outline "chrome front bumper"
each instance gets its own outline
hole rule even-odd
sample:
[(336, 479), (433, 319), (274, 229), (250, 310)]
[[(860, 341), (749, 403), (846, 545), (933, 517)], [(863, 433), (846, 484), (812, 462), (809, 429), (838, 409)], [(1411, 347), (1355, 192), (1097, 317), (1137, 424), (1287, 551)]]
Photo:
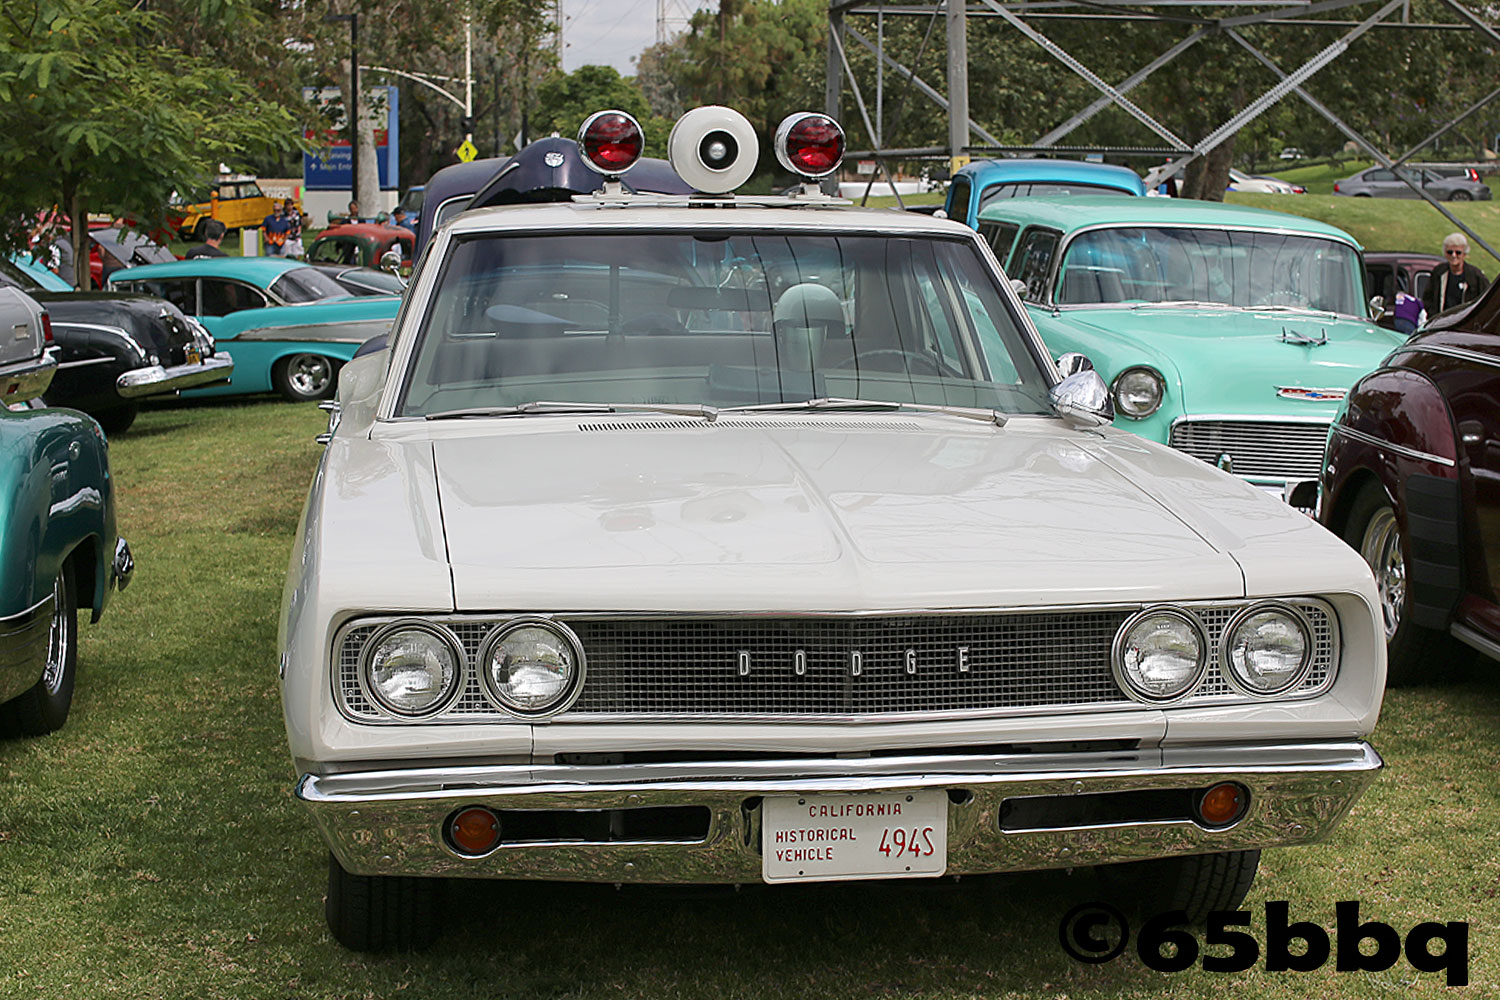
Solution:
[[(944, 789), (949, 793), (947, 874), (972, 874), (1104, 864), (1165, 856), (1312, 843), (1327, 837), (1383, 766), (1379, 755), (1364, 741), (1289, 745), (1002, 756), (931, 756), (601, 766), (527, 765), (466, 766), (303, 776), (295, 788), (342, 867), (353, 873), (652, 883), (728, 883), (760, 881), (761, 802), (767, 796)], [(601, 813), (665, 807), (702, 806), (709, 815), (706, 835), (690, 840), (509, 840), (481, 859), (462, 856), (448, 846), (441, 828), (456, 808), (482, 804), (500, 813), (503, 832), (506, 812)], [(1102, 798), (1117, 793), (1205, 788), (1225, 779), (1238, 781), (1251, 792), (1247, 815), (1227, 829), (1209, 829), (1189, 819), (1132, 818), (1128, 812), (1141, 797)], [(1034, 806), (1075, 796), (1102, 796), (1070, 802), (1114, 812), (1107, 822), (1089, 820), (1016, 827), (1002, 818)]]
[(157, 365), (131, 370), (120, 375), (115, 383), (121, 397), (132, 398), (172, 392), (227, 380), (232, 374), (234, 365), (231, 354), (220, 352), (199, 362), (170, 367)]

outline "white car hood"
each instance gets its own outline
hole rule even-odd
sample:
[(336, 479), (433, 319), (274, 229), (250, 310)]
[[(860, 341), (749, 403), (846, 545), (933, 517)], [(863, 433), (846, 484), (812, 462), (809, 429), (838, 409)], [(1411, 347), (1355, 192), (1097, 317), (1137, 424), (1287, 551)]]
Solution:
[[(1021, 418), (1002, 428), (947, 417), (819, 414), (807, 416), (697, 420), (547, 417), (428, 424), (456, 610), (658, 610), (663, 611), (921, 609), (1228, 598), (1245, 594), (1245, 577), (1229, 550), (1241, 537), (1225, 530), (1213, 541), (1132, 480), (1151, 482), (1157, 494), (1176, 476), (1203, 501), (1205, 483), (1253, 505), (1277, 506), (1242, 484), (1181, 455), (1149, 455), (1151, 468), (1109, 451), (1124, 434), (1069, 431), (1056, 420)], [(1281, 508), (1291, 529), (1307, 519)]]

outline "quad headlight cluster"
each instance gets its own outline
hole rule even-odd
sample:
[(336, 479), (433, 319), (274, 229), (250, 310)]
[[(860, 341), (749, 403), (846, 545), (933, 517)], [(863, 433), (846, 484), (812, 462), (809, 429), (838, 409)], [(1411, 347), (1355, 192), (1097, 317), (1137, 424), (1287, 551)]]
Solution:
[[(1115, 679), (1130, 697), (1145, 704), (1166, 705), (1191, 697), (1207, 676), (1211, 650), (1205, 627), (1189, 609), (1161, 606), (1142, 610), (1123, 623), (1114, 641), (1112, 663)], [(1282, 602), (1262, 602), (1250, 605), (1230, 620), (1219, 638), (1219, 664), (1227, 682), (1240, 693), (1253, 698), (1272, 698), (1295, 688), (1306, 679), (1312, 665), (1314, 646), (1311, 626), (1303, 612)]]
[[(520, 618), (501, 624), (485, 639), (475, 664), (485, 696), (501, 711), (523, 718), (547, 717), (567, 708), (581, 690), (585, 661), (579, 638), (562, 623), (543, 618)], [(361, 653), (359, 679), (367, 698), (387, 712), (401, 718), (427, 718), (443, 711), (466, 685), (470, 666), (459, 639), (447, 628), (419, 619), (392, 622), (373, 634)]]

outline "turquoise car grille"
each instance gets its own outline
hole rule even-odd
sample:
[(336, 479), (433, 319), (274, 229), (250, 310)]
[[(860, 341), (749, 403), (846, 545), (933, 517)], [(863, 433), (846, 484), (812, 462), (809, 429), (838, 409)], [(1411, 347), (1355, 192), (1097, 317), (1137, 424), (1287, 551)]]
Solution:
[(1293, 480), (1318, 479), (1330, 424), (1323, 422), (1289, 422), (1234, 420), (1183, 420), (1172, 425), (1168, 442), (1170, 446), (1211, 464), (1220, 465), (1221, 456), (1229, 455), (1231, 472), (1242, 477)]
[[(1145, 707), (1128, 699), (1113, 677), (1110, 651), (1117, 631), (1135, 609), (1080, 609), (1048, 611), (830, 617), (563, 617), (582, 642), (588, 665), (582, 694), (563, 718), (626, 716), (643, 718), (856, 717), (895, 715), (911, 718), (942, 713)], [(457, 722), (510, 719), (484, 696), (476, 667), (485, 637), (500, 621), (479, 616), (442, 620), (461, 642), (467, 663), (462, 691), (433, 721)], [(380, 624), (361, 622), (342, 633), (335, 664), (335, 687), (342, 711), (356, 722), (391, 722), (371, 701), (359, 682), (361, 652)], [(1313, 632), (1313, 663), (1308, 677), (1288, 698), (1324, 691), (1337, 670), (1337, 622), (1323, 601), (1299, 599), (1292, 602), (1307, 616)], [(1187, 704), (1239, 699), (1220, 669), (1219, 639), (1233, 617), (1245, 604), (1192, 606), (1211, 643), (1207, 675)], [(851, 650), (860, 651), (860, 672), (851, 671)], [(905, 652), (915, 649), (915, 671), (908, 670)], [(966, 669), (960, 668), (956, 650), (966, 648)], [(748, 654), (748, 672), (742, 673), (741, 652)]]

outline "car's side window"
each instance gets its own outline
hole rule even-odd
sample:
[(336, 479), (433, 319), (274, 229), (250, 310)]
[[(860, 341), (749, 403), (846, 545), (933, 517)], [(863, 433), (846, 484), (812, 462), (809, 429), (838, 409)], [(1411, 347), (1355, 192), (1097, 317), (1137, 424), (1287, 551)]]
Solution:
[(344, 263), (343, 257), (345, 244), (335, 239), (328, 239), (319, 243), (313, 250), (308, 259), (312, 262), (321, 263)]
[(966, 177), (957, 177), (951, 183), (948, 195), (946, 211), (949, 217), (957, 221), (966, 223), (969, 218), (969, 204), (972, 190), (970, 180)]
[(1025, 300), (1033, 302), (1045, 301), (1047, 283), (1060, 235), (1055, 231), (1031, 227), (1023, 234), (1008, 273), (1026, 284)]
[(1017, 224), (998, 222), (980, 222), (978, 230), (992, 248), (998, 260), (1004, 263), (1008, 256), (1019, 228)]
[(171, 280), (153, 279), (117, 283), (122, 290), (132, 291), (150, 295), (167, 300), (184, 313), (190, 315), (198, 315), (196, 296), (196, 278)]
[(264, 296), (257, 291), (245, 285), (230, 281), (202, 279), (202, 316), (224, 316), (241, 310), (264, 307), (266, 303)]
[(1395, 180), (1395, 176), (1392, 171), (1384, 169), (1378, 169), (1371, 171), (1364, 175), (1364, 180), (1368, 182), (1386, 182)]
[(1425, 297), (1431, 276), (1430, 272), (1426, 271), (1419, 271), (1415, 278), (1415, 290), (1410, 293), (1416, 297), (1421, 298)]
[[(1396, 273), (1391, 267), (1384, 265), (1369, 265), (1366, 270), (1367, 296), (1381, 295), (1388, 303), (1392, 303), (1394, 294), (1398, 289)], [(1405, 291), (1404, 286), (1400, 290)]]

